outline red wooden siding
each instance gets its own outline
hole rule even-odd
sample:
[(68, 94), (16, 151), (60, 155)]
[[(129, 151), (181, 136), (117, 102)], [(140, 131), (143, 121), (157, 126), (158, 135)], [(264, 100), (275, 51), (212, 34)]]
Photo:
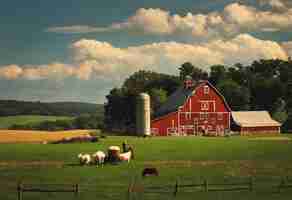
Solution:
[(193, 91), (193, 92), (181, 107), (176, 111), (158, 118), (152, 121), (151, 127), (153, 131), (156, 135), (165, 136), (172, 133), (176, 134), (180, 134), (186, 135), (206, 133), (207, 134), (213, 134), (215, 135), (224, 133), (224, 131), (230, 129), (230, 110), (223, 98), (213, 86), (207, 82), (201, 82)]
[(263, 127), (240, 127), (240, 134), (243, 135), (250, 133), (261, 133), (268, 134), (266, 133), (271, 134), (280, 133), (280, 127), (276, 126), (265, 126)]
[(177, 112), (173, 112), (166, 115), (156, 119), (152, 121), (151, 125), (152, 133), (153, 134), (157, 136), (167, 136), (168, 129), (169, 131), (173, 131), (177, 130), (178, 124), (178, 114)]

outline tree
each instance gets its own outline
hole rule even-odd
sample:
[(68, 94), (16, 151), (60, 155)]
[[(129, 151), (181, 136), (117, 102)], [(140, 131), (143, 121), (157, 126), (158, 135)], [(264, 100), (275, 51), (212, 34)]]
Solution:
[[(121, 88), (115, 88), (111, 90), (109, 95), (106, 96), (107, 102), (105, 105), (105, 128), (109, 130), (115, 130), (123, 132), (132, 132), (135, 127), (135, 123), (136, 117), (135, 118), (136, 108), (136, 98), (138, 94), (142, 92), (146, 92), (150, 94), (154, 93), (155, 97), (152, 104), (156, 110), (161, 104), (167, 96), (177, 89), (179, 82), (178, 77), (168, 75), (149, 71), (143, 71), (143, 70), (134, 73), (127, 78), (123, 84)], [(152, 106), (152, 110), (154, 109)]]
[(152, 88), (150, 91), (151, 103), (151, 107), (153, 112), (151, 113), (155, 113), (156, 110), (165, 102), (166, 102), (167, 98), (167, 93), (164, 89), (160, 88), (159, 89), (155, 88)]
[(219, 81), (224, 80), (227, 78), (227, 72), (225, 66), (221, 65), (214, 65), (210, 67), (210, 73), (209, 80), (212, 84), (216, 86), (219, 82)]
[(241, 110), (248, 110), (249, 108), (250, 93), (248, 89), (248, 88), (241, 86), (232, 80), (221, 80), (217, 85), (218, 90), (222, 93), (232, 110), (236, 111)]
[(183, 64), (179, 68), (180, 80), (184, 80), (186, 76), (190, 76), (194, 79), (192, 80), (204, 80), (208, 79), (208, 73), (205, 71), (192, 65), (191, 63), (187, 62)]
[(194, 66), (189, 62), (185, 62), (187, 63), (182, 64), (180, 68), (179, 66), (179, 74), (180, 80), (184, 80), (186, 76), (192, 76), (193, 70), (194, 72)]

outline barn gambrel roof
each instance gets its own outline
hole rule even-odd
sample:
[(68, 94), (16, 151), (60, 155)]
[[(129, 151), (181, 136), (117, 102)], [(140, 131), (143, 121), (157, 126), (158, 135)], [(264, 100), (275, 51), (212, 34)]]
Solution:
[(174, 93), (169, 96), (167, 100), (157, 111), (154, 116), (156, 118), (165, 115), (169, 114), (169, 113), (177, 111), (180, 106), (182, 106), (193, 93), (193, 91), (197, 88), (202, 84), (208, 84), (222, 99), (225, 105), (229, 111), (231, 111), (225, 99), (221, 93), (208, 81), (206, 80), (202, 80), (200, 81), (194, 82), (193, 86), (189, 88), (185, 88), (184, 86), (179, 87)]

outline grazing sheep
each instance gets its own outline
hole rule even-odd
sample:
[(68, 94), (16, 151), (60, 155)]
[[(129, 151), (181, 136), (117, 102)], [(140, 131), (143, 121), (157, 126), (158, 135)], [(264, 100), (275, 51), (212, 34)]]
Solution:
[(129, 151), (125, 153), (120, 154), (119, 157), (121, 161), (127, 161), (129, 163), (131, 159), (133, 154), (132, 155), (132, 150)]
[(97, 166), (101, 165), (101, 167), (104, 163), (106, 155), (105, 154), (103, 151), (98, 151), (92, 155), (93, 161), (96, 165), (97, 163)]
[(81, 165), (86, 165), (84, 164), (89, 165), (91, 162), (91, 156), (88, 154), (84, 154), (80, 153), (78, 156), (79, 160)]

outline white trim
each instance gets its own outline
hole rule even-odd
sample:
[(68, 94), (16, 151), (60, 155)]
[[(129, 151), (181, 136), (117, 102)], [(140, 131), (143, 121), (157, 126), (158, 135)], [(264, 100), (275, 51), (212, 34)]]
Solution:
[(159, 136), (159, 129), (157, 128), (151, 128), (151, 135), (155, 136)]
[(208, 85), (204, 85), (203, 88), (203, 93), (205, 94), (209, 94), (210, 90), (209, 86)]
[(200, 112), (199, 116), (200, 120), (204, 120), (208, 119), (209, 115), (208, 117), (209, 113), (207, 112)]
[(189, 101), (189, 110), (191, 113), (192, 109), (192, 98), (190, 98)]
[(200, 103), (201, 110), (203, 110), (202, 107), (202, 103), (208, 103), (208, 110), (210, 110), (211, 106), (210, 105), (212, 102), (213, 106), (213, 111), (211, 112), (216, 112), (216, 101), (214, 100), (201, 100), (197, 101)]
[(178, 136), (179, 135), (178, 130), (177, 128), (167, 128), (167, 136)]
[(207, 101), (202, 101), (199, 103), (201, 103), (200, 107), (201, 105), (201, 110), (204, 111), (209, 110), (209, 102)]
[(226, 114), (230, 112), (180, 112), (181, 114), (188, 113), (194, 114), (205, 113), (212, 114), (221, 113)]

